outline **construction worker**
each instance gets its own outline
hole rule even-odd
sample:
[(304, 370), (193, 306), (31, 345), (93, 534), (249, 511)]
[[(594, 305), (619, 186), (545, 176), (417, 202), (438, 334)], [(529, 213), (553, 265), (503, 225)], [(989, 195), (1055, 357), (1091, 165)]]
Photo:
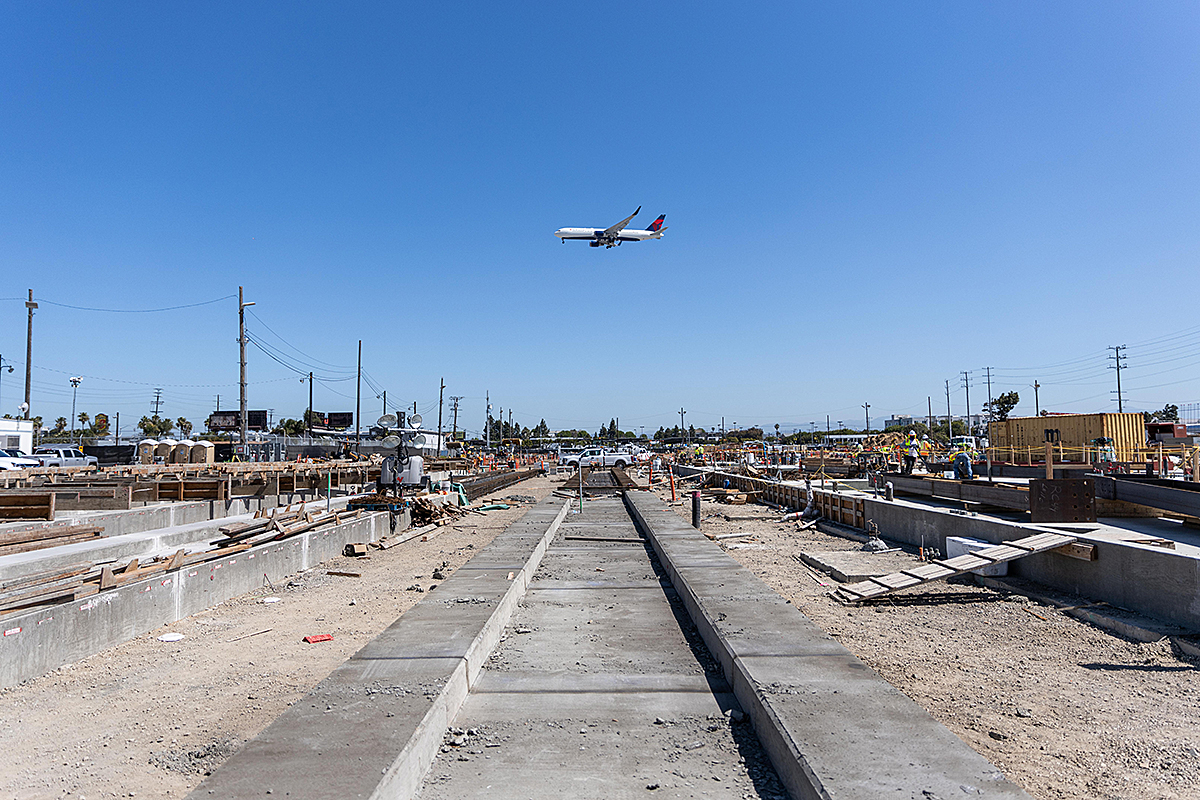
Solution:
[(903, 474), (912, 474), (916, 461), (920, 457), (921, 451), (921, 444), (916, 435), (914, 430), (908, 431), (908, 439), (904, 446), (903, 455)]
[(958, 449), (952, 460), (955, 478), (959, 480), (969, 480), (973, 479), (973, 467), (971, 454), (965, 446)]

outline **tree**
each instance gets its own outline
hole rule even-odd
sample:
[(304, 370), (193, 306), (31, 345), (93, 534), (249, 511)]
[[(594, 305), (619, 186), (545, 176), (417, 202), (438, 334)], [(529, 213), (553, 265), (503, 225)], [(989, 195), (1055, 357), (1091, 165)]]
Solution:
[(181, 434), (184, 438), (188, 438), (193, 428), (193, 424), (188, 420), (182, 416), (177, 419), (176, 424), (179, 429)]
[(993, 399), (992, 403), (984, 403), (984, 409), (985, 413), (990, 413), (993, 420), (1001, 421), (1006, 420), (1011, 412), (1019, 402), (1019, 394), (1015, 391), (1011, 391), (1000, 395)]
[(142, 431), (145, 436), (149, 438), (170, 436), (176, 424), (169, 419), (160, 418), (157, 414), (150, 417), (143, 416), (136, 426)]
[(282, 419), (277, 425), (272, 432), (276, 434), (280, 434), (288, 436), (303, 436), (307, 429), (302, 420), (287, 418), (289, 419)]
[(1177, 405), (1168, 403), (1160, 410), (1149, 414), (1147, 422), (1157, 421), (1155, 422), (1178, 421), (1179, 417), (1179, 410)]
[(55, 426), (50, 433), (55, 434), (61, 434), (66, 430), (68, 423), (67, 419), (64, 417), (58, 417), (55, 422)]
[(85, 412), (79, 412), (77, 419), (80, 425), (81, 429), (87, 429), (90, 419), (90, 415)]

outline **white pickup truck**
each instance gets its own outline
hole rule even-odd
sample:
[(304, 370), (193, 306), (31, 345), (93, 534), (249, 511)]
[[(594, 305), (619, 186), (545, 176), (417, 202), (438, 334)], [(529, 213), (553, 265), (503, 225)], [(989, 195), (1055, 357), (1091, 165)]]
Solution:
[(566, 465), (576, 469), (581, 464), (586, 467), (598, 468), (609, 468), (614, 467), (622, 469), (634, 462), (634, 455), (627, 451), (607, 451), (602, 448), (589, 448), (578, 454), (573, 454), (567, 457)]
[(59, 447), (43, 446), (37, 448), (33, 455), (40, 463), (44, 467), (98, 466), (98, 459), (94, 456), (85, 455), (81, 450), (70, 447)]

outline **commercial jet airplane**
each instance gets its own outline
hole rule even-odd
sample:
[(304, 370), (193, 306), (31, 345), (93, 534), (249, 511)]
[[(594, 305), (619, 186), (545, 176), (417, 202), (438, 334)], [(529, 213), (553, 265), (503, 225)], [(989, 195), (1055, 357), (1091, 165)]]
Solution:
[(640, 205), (635, 212), (624, 220), (606, 229), (592, 228), (561, 228), (554, 233), (565, 244), (568, 239), (576, 240), (589, 240), (589, 246), (594, 247), (604, 246), (609, 249), (626, 241), (641, 241), (649, 239), (659, 239), (667, 229), (663, 224), (666, 215), (661, 215), (645, 230), (625, 228), (640, 211)]

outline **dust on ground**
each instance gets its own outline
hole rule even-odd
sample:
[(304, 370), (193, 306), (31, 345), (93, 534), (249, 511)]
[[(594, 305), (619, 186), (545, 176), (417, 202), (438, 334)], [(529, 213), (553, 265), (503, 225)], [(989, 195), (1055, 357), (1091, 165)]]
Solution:
[[(906, 590), (875, 606), (845, 607), (825, 595), (838, 582), (797, 562), (802, 550), (860, 550), (861, 543), (778, 521), (783, 514), (761, 505), (730, 506), (702, 500), (702, 530), (713, 534), (750, 533), (753, 537), (721, 540), (731, 555), (1033, 796), (1042, 800), (1083, 797), (1110, 800), (1133, 798), (1200, 798), (1200, 665), (1173, 650), (1169, 640), (1152, 643), (1130, 641), (1023, 597), (977, 586), (970, 576)], [(690, 499), (676, 503), (673, 508), (690, 523)], [(669, 502), (670, 489), (662, 485), (656, 491)]]
[[(458, 568), (531, 507), (527, 504), (465, 517), (426, 542), (417, 540), (362, 558), (337, 557), (274, 585), (232, 600), (15, 687), (0, 690), (0, 797), (27, 800), (32, 798), (181, 797), (361, 647), (378, 635), (434, 585)], [(540, 501), (559, 484), (538, 476), (488, 495), (485, 503), (520, 494)], [(331, 633), (333, 641), (310, 645), (300, 642), (305, 635)], [(184, 633), (182, 641), (166, 643), (156, 639), (165, 632)], [(359, 578), (327, 575), (328, 570), (359, 573)]]

